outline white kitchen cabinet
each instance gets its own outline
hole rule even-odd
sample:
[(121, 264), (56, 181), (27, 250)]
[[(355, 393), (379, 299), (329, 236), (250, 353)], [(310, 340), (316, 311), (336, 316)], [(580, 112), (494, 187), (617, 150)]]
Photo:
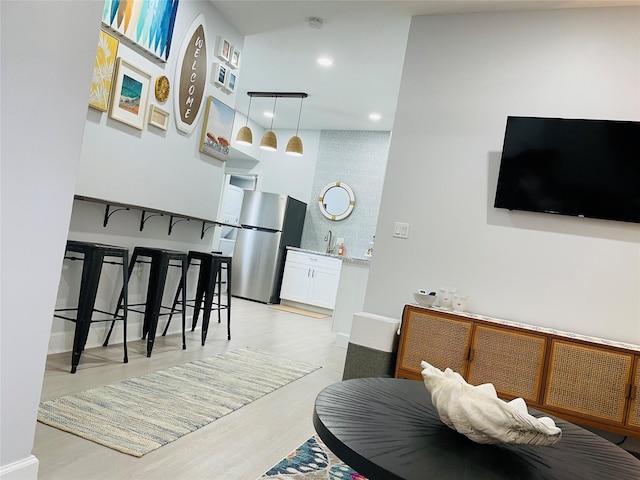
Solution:
[(340, 259), (328, 256), (292, 250), (290, 249), (287, 254), (280, 296), (283, 299), (329, 309), (334, 309), (338, 288), (342, 263)]

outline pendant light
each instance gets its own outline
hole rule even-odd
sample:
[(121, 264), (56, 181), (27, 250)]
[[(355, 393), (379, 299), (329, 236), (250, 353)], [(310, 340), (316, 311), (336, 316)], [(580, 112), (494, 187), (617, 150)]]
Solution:
[(298, 135), (302, 108), (303, 102), (305, 97), (301, 95), (301, 102), (295, 136), (292, 137), (289, 141), (286, 148), (286, 154), (294, 156), (303, 156), (303, 146), (302, 141)]
[(269, 130), (263, 136), (260, 144), (260, 148), (264, 150), (271, 151), (275, 151), (277, 148), (277, 138), (275, 134), (272, 129), (273, 125), (273, 119), (275, 115), (277, 100), (278, 96), (274, 96), (274, 102), (273, 115), (271, 119), (271, 125)]
[(251, 102), (253, 97), (250, 94), (249, 99), (250, 97), (246, 120), (246, 124), (238, 132), (236, 138), (236, 143), (246, 146), (252, 146), (252, 130), (248, 127), (249, 113), (250, 115)]

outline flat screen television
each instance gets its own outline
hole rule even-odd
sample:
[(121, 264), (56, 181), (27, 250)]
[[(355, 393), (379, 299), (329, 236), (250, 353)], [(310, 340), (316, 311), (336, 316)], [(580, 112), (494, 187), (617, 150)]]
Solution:
[(640, 223), (640, 122), (626, 121), (548, 118), (508, 116), (494, 206), (498, 208), (550, 213)]

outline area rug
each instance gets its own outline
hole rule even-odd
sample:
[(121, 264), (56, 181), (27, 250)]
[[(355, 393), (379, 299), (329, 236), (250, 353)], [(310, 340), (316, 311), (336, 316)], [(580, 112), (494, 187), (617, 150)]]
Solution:
[(135, 378), (43, 402), (39, 406), (38, 421), (127, 454), (140, 457), (210, 423), (223, 416), (316, 370), (320, 367), (253, 348), (244, 348), (235, 351), (161, 370)]
[(329, 450), (317, 436), (313, 436), (293, 451), (259, 478), (263, 479), (284, 480), (368, 480), (363, 476), (344, 463)]
[(274, 309), (288, 312), (298, 314), (315, 318), (324, 318), (328, 317), (328, 315), (303, 309), (298, 308), (285, 305), (271, 305), (270, 308)]

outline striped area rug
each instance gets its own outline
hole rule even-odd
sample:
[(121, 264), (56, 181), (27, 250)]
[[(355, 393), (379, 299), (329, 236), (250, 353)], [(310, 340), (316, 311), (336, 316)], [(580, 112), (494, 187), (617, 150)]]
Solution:
[(43, 402), (39, 406), (38, 421), (127, 454), (140, 457), (208, 424), (273, 391), (320, 368), (321, 367), (297, 361), (254, 348), (246, 348), (158, 371), (143, 376)]

